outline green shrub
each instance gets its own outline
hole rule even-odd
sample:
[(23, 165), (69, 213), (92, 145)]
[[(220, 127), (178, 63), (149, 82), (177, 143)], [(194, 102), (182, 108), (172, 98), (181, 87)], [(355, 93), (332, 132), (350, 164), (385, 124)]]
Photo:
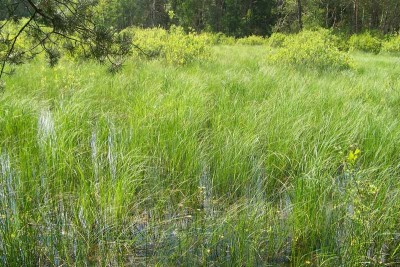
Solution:
[(222, 33), (219, 33), (217, 34), (218, 38), (218, 44), (225, 45), (232, 45), (236, 44), (236, 39), (234, 37), (230, 36), (226, 36), (226, 35)]
[(212, 36), (204, 34), (200, 35), (193, 33), (185, 33), (182, 27), (172, 26), (169, 31), (159, 28), (146, 29), (136, 28), (131, 28), (124, 30), (130, 33), (133, 37), (133, 44), (140, 49), (136, 49), (136, 56), (144, 56), (152, 58), (160, 58), (166, 60), (167, 63), (183, 65), (198, 60), (208, 59), (210, 55), (210, 45)]
[(233, 45), (237, 42), (236, 41), (234, 37), (226, 36), (225, 34), (221, 33), (215, 33), (205, 32), (200, 34), (200, 36), (206, 40), (207, 44), (212, 45)]
[(383, 42), (382, 46), (382, 50), (383, 52), (394, 53), (400, 53), (400, 36), (394, 36), (390, 38), (387, 41)]
[(286, 39), (283, 45), (283, 47), (273, 52), (268, 56), (268, 60), (273, 63), (286, 65), (320, 69), (349, 69), (354, 65), (348, 54), (339, 50), (332, 41), (332, 37), (329, 31), (323, 29), (315, 31), (305, 31)]
[(356, 50), (371, 53), (378, 54), (380, 51), (382, 46), (381, 41), (377, 38), (374, 37), (368, 32), (365, 33), (351, 36), (349, 41), (349, 45), (351, 50)]
[(247, 37), (241, 38), (240, 37), (237, 41), (237, 44), (246, 45), (262, 45), (266, 44), (267, 40), (261, 36), (252, 35)]
[(280, 33), (273, 33), (270, 37), (269, 36), (268, 43), (271, 47), (278, 48), (279, 48), (283, 46), (288, 36), (284, 34)]
[(165, 58), (168, 63), (175, 64), (183, 65), (192, 62), (196, 60), (204, 60), (210, 58), (210, 47), (207, 43), (207, 40), (199, 35), (192, 33), (186, 34), (182, 27), (173, 26), (169, 31), (168, 39), (165, 44), (164, 51)]
[(168, 33), (165, 29), (159, 28), (146, 29), (136, 28), (130, 28), (123, 31), (128, 31), (133, 37), (133, 41), (134, 45), (141, 49), (142, 51), (136, 49), (136, 55), (143, 55), (142, 50), (148, 57), (158, 57), (162, 55), (165, 44), (168, 39)]
[(350, 49), (349, 43), (349, 39), (346, 35), (342, 34), (331, 34), (330, 37), (331, 42), (333, 42), (336, 47), (341, 51), (343, 51), (348, 52)]

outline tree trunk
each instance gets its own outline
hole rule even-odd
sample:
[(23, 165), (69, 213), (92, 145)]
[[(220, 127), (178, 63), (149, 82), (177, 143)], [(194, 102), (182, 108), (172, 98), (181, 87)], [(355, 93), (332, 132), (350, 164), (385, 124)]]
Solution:
[(298, 16), (298, 21), (300, 30), (304, 29), (303, 28), (302, 15), (302, 5), (301, 0), (297, 0)]
[(325, 18), (325, 27), (328, 28), (329, 26), (329, 2), (327, 2), (326, 5), (326, 9), (325, 13), (326, 11)]
[(358, 0), (354, 0), (354, 32), (357, 33), (358, 33), (359, 29), (358, 20)]

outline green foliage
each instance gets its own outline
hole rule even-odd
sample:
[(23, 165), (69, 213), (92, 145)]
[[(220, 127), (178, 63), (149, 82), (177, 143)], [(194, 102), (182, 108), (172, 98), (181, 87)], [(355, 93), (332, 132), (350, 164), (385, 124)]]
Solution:
[(340, 51), (335, 45), (329, 31), (323, 29), (315, 31), (304, 31), (298, 34), (286, 38), (283, 47), (273, 52), (267, 56), (268, 60), (276, 64), (281, 64), (301, 67), (314, 68), (322, 70), (329, 69), (348, 69), (352, 67), (353, 63), (348, 54)]
[[(96, 25), (100, 24), (113, 27), (119, 30), (129, 27), (161, 27), (166, 29), (173, 24), (181, 26), (186, 30), (193, 29), (197, 32), (207, 31), (222, 32), (230, 36), (240, 37), (252, 35), (252, 34), (266, 36), (271, 34), (271, 29), (292, 33), (300, 30), (300, 17), (306, 30), (315, 27), (335, 28), (349, 33), (360, 32), (365, 30), (378, 31), (384, 34), (398, 31), (400, 24), (399, 14), (400, 8), (396, 0), (375, 1), (365, 0), (339, 0), (302, 1), (292, 0), (283, 1), (273, 0), (218, 0), (124, 0), (60, 0), (34, 1), (22, 0), (17, 2), (9, 0), (0, 0), (0, 20), (29, 17), (34, 9), (33, 5), (38, 5), (36, 10), (47, 13), (38, 20), (50, 26), (54, 26), (58, 29), (72, 29), (78, 21), (94, 15)], [(75, 14), (78, 10), (79, 16), (74, 15), (68, 18), (71, 12)], [(80, 27), (81, 31), (86, 27)], [(80, 10), (86, 11), (81, 13)]]
[(210, 55), (209, 45), (207, 45), (207, 40), (203, 38), (195, 33), (191, 33), (186, 34), (182, 27), (174, 27), (176, 26), (170, 28), (169, 33), (168, 40), (165, 45), (165, 58), (168, 63), (175, 64), (183, 65), (192, 62), (196, 60), (201, 60), (208, 59)]
[(46, 58), (48, 63), (50, 67), (54, 67), (59, 61), (61, 57), (61, 53), (60, 52), (57, 48), (53, 47), (51, 47), (47, 49), (45, 53), (46, 53)]
[(228, 36), (222, 33), (221, 33), (204, 32), (199, 35), (206, 40), (207, 44), (212, 45), (234, 45), (236, 42), (235, 38), (230, 36)]
[(10, 74), (14, 65), (25, 63), (37, 56), (44, 53), (49, 67), (54, 67), (59, 61), (64, 51), (60, 51), (64, 48), (68, 55), (74, 57), (92, 58), (97, 60), (102, 63), (107, 62), (111, 63), (113, 72), (117, 70), (121, 69), (123, 59), (131, 54), (131, 40), (129, 35), (119, 34), (115, 28), (106, 25), (99, 16), (98, 18), (95, 8), (96, 0), (78, 1), (61, 0), (59, 1), (48, 1), (44, 4), (33, 1), (29, 1), (25, 3), (26, 9), (30, 10), (29, 18), (20, 19), (15, 13), (17, 9), (11, 8), (14, 4), (7, 4), (9, 17), (6, 21), (0, 22), (0, 78), (5, 74)]
[(349, 39), (347, 35), (343, 34), (338, 34), (332, 33), (330, 36), (331, 41), (340, 51), (344, 51), (347, 52), (350, 50), (350, 46), (348, 40)]
[(205, 60), (209, 58), (210, 54), (210, 35), (192, 33), (192, 32), (186, 34), (182, 27), (172, 26), (169, 31), (160, 28), (146, 29), (134, 28), (125, 30), (133, 35), (134, 45), (141, 49), (136, 52), (138, 56), (143, 56), (142, 50), (145, 55), (151, 58), (163, 58), (168, 63), (173, 64), (184, 65), (197, 60)]
[[(165, 45), (168, 41), (169, 34), (165, 29), (159, 28), (144, 29), (138, 28), (131, 28), (123, 30), (129, 32), (133, 37), (133, 43), (137, 46), (144, 51), (145, 55), (152, 57), (158, 57), (163, 55), (165, 49)], [(138, 55), (144, 55), (138, 49), (134, 52)]]
[(366, 33), (351, 36), (349, 40), (349, 45), (351, 50), (356, 50), (364, 52), (372, 53), (377, 54), (380, 52), (382, 46), (381, 41), (377, 38), (373, 36), (368, 32), (364, 32)]
[(265, 36), (269, 34), (275, 19), (273, 12), (275, 5), (274, 1), (266, 0), (250, 1), (234, 0), (217, 1), (203, 0), (187, 0), (181, 1), (171, 0), (167, 6), (168, 11), (173, 10), (174, 17), (171, 22), (187, 29), (193, 29), (198, 32), (206, 30), (217, 32), (222, 32), (230, 36), (240, 37), (247, 36), (252, 34)]
[(285, 42), (287, 38), (287, 35), (283, 34), (284, 33), (274, 32), (268, 39), (268, 43), (271, 47), (278, 48), (283, 47)]
[[(21, 64), (32, 57), (36, 53), (38, 53), (39, 49), (28, 50), (33, 45), (34, 41), (26, 32), (22, 32), (14, 44), (13, 43), (13, 39), (16, 35), (21, 26), (25, 24), (29, 19), (20, 19), (15, 21), (10, 21), (8, 24), (4, 21), (0, 21), (0, 25), (4, 24), (5, 26), (0, 29), (0, 62), (5, 60), (9, 62), (11, 66)], [(7, 56), (12, 45), (14, 45), (13, 51)]]
[(255, 35), (250, 35), (252, 36), (249, 36), (237, 39), (237, 44), (244, 45), (263, 45), (267, 43), (267, 41), (264, 37)]
[(384, 52), (393, 53), (397, 54), (400, 53), (400, 36), (398, 35), (396, 36), (390, 37), (388, 40), (382, 43), (382, 51)]

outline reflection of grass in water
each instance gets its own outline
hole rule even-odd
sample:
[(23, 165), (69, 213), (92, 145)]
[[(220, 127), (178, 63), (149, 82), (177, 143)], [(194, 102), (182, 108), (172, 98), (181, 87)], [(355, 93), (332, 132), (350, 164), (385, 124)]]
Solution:
[[(20, 67), (14, 76), (7, 79), (7, 89), (0, 99), (0, 145), (1, 181), (0, 236), (1, 264), (14, 266), (75, 264), (134, 265), (223, 265), (301, 265), (352, 266), (365, 262), (390, 264), (399, 260), (399, 238), (397, 231), (399, 214), (398, 143), (400, 129), (397, 118), (400, 98), (397, 58), (354, 54), (360, 70), (329, 73), (284, 69), (268, 65), (263, 59), (264, 47), (215, 47), (216, 61), (176, 68), (154, 61), (128, 64), (123, 72), (114, 76), (105, 75), (104, 67), (89, 63), (73, 65), (67, 61), (53, 69), (40, 69), (40, 62)], [(363, 152), (349, 159), (350, 150), (354, 143)], [(354, 159), (354, 168), (348, 163)]]

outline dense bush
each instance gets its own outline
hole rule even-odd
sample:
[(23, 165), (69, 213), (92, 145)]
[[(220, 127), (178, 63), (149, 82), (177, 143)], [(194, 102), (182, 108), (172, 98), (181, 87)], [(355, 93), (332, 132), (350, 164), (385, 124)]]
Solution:
[(368, 32), (365, 33), (351, 36), (349, 41), (349, 45), (351, 50), (356, 50), (371, 53), (378, 54), (380, 51), (382, 46), (381, 42), (378, 38), (374, 37)]
[(186, 34), (182, 27), (170, 27), (168, 38), (165, 44), (164, 54), (165, 58), (168, 63), (177, 64), (183, 65), (197, 60), (202, 60), (210, 58), (210, 47), (207, 43), (206, 39), (194, 33), (190, 33)]
[(329, 35), (330, 41), (333, 42), (334, 46), (336, 46), (340, 51), (344, 51), (347, 52), (350, 50), (349, 41), (349, 36), (345, 34), (339, 33), (333, 33)]
[(329, 31), (323, 29), (315, 31), (304, 31), (285, 40), (283, 47), (271, 53), (268, 57), (269, 61), (274, 63), (295, 66), (302, 66), (310, 68), (325, 69), (347, 69), (352, 67), (353, 63), (348, 54), (339, 50), (332, 41), (332, 38)]
[(269, 37), (268, 42), (268, 44), (272, 47), (276, 48), (278, 47), (282, 47), (284, 45), (285, 41), (286, 40), (288, 36), (284, 34), (280, 33), (274, 33)]
[(253, 35), (237, 39), (237, 43), (243, 45), (262, 45), (266, 44), (267, 40), (261, 36)]
[[(151, 57), (156, 57), (160, 56), (163, 52), (164, 46), (168, 39), (168, 33), (165, 29), (159, 28), (145, 29), (136, 28), (132, 29), (128, 29), (133, 36), (134, 45), (138, 46), (142, 50), (146, 53), (145, 54)], [(140, 50), (135, 50), (139, 55), (142, 54)]]
[(383, 52), (394, 53), (400, 53), (400, 36), (393, 36), (386, 41), (382, 43), (382, 50)]
[(226, 35), (222, 33), (217, 33), (205, 32), (200, 34), (200, 36), (206, 40), (207, 44), (212, 45), (234, 45), (236, 42), (235, 38), (230, 36), (226, 36)]
[(195, 33), (185, 33), (183, 28), (174, 26), (169, 31), (159, 28), (147, 29), (133, 28), (124, 30), (133, 35), (133, 44), (137, 47), (136, 54), (138, 56), (144, 56), (152, 58), (162, 58), (169, 63), (183, 65), (198, 60), (208, 59), (210, 55), (210, 45), (212, 36), (206, 35), (199, 35)]

